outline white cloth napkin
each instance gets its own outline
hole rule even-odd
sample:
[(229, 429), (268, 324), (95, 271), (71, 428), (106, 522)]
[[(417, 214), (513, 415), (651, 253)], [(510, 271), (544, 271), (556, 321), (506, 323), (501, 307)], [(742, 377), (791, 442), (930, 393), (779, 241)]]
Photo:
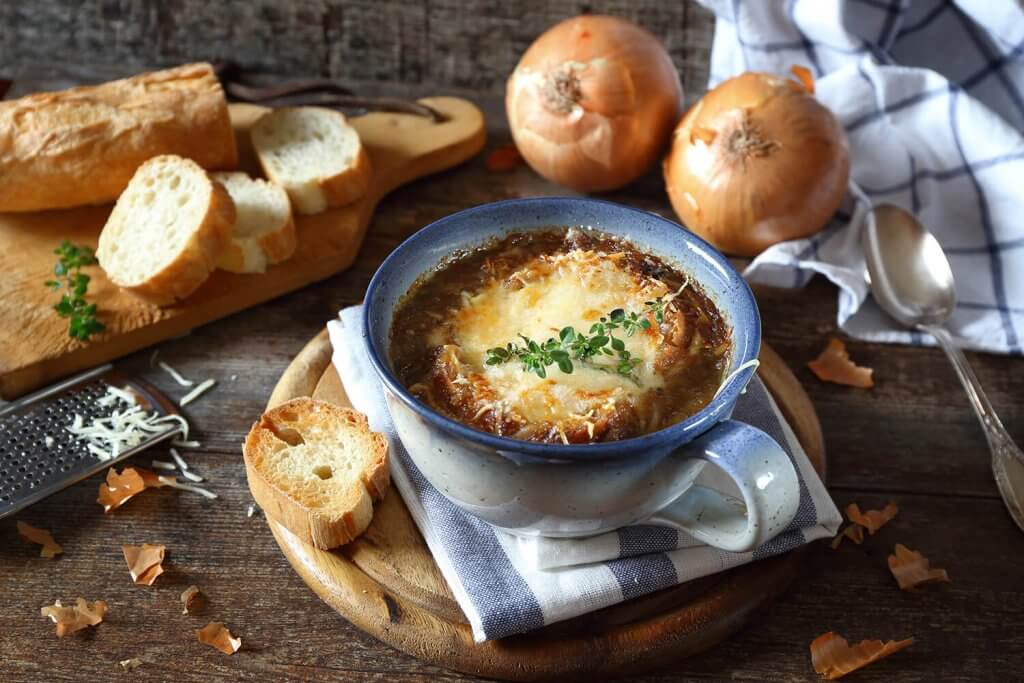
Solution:
[[(363, 313), (361, 306), (341, 310), (339, 319), (328, 322), (334, 362), (352, 406), (367, 415), (371, 428), (388, 436), (392, 479), (471, 626), (477, 642), (513, 635), (583, 614), (653, 591), (790, 550), (810, 541), (835, 534), (842, 518), (792, 432), (759, 379), (752, 381), (736, 406), (733, 417), (761, 428), (783, 445), (795, 463), (801, 482), (801, 498), (796, 518), (782, 534), (752, 552), (730, 553), (703, 545), (673, 529), (643, 524), (585, 540), (522, 539), (499, 531), (456, 507), (425, 480), (396, 436), (384, 398), (383, 389), (370, 364), (362, 331)], [(697, 482), (715, 488), (714, 468), (708, 467)]]
[(894, 203), (914, 213), (940, 241), (951, 260), (960, 300), (949, 325), (964, 347), (1020, 355), (1024, 338), (1024, 195), (1021, 191), (1024, 163), (1024, 6), (1012, 0), (901, 0), (699, 0), (717, 15), (709, 87), (748, 69), (786, 75), (795, 63), (811, 69), (817, 80), (817, 97), (836, 114), (848, 132), (852, 159), (851, 177), (864, 195), (849, 198), (832, 223), (819, 236), (778, 244), (758, 256), (744, 272), (748, 280), (776, 286), (801, 287), (818, 272), (839, 286), (838, 324), (852, 336), (879, 342), (934, 344), (932, 339), (898, 327), (869, 299), (859, 235), (869, 203)]

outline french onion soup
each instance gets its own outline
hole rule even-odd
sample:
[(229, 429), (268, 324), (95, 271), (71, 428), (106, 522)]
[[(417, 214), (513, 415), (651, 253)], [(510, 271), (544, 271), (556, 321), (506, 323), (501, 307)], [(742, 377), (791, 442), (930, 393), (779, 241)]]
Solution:
[(725, 320), (699, 285), (684, 273), (622, 239), (590, 230), (556, 229), (516, 233), (473, 250), (452, 255), (436, 269), (416, 282), (395, 309), (391, 334), (391, 361), (402, 384), (434, 409), (466, 425), (501, 436), (550, 443), (588, 443), (620, 440), (663, 429), (696, 413), (713, 399), (730, 361), (730, 334)]

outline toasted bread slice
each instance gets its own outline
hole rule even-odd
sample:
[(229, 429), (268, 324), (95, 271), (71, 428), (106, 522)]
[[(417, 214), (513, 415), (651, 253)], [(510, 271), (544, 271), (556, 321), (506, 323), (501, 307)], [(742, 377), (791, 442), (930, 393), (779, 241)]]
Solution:
[(100, 265), (113, 283), (155, 303), (168, 304), (187, 297), (203, 283), (214, 269), (230, 238), (235, 217), (234, 205), (227, 191), (192, 160), (173, 155), (162, 155), (150, 159), (140, 166), (119, 198), (100, 234), (97, 255)]
[(251, 139), (266, 177), (285, 188), (296, 211), (303, 214), (319, 213), (330, 207), (346, 205), (362, 197), (368, 190), (372, 172), (369, 159), (360, 141), (357, 131), (349, 125), (344, 115), (332, 110), (315, 107), (279, 108), (265, 115), (251, 128)]
[(281, 524), (301, 539), (321, 549), (328, 549), (350, 542), (367, 528), (373, 516), (372, 500), (380, 500), (389, 485), (386, 438), (370, 430), (365, 416), (353, 410), (309, 398), (297, 398), (269, 410), (252, 427), (245, 441), (243, 451), (248, 481), (252, 494), (267, 516)]
[(282, 187), (274, 183), (259, 179), (254, 179), (241, 172), (212, 173), (213, 178), (224, 186), (234, 202), (236, 215), (232, 237), (218, 263), (218, 267), (235, 273), (263, 273), (268, 265), (286, 260), (294, 254), (297, 244), (296, 231), (288, 196)]

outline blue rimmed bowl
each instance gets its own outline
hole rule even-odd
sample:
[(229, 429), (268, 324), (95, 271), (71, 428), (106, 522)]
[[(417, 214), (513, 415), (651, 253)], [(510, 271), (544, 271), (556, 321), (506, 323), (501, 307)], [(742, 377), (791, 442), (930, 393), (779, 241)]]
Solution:
[[(380, 266), (366, 291), (364, 336), (372, 366), (380, 378), (398, 434), (418, 469), (440, 492), (463, 509), (500, 528), (519, 534), (564, 537), (592, 535), (651, 518), (682, 528), (715, 545), (742, 549), (771, 536), (789, 521), (783, 514), (799, 497), (789, 457), (773, 442), (778, 452), (762, 458), (766, 465), (752, 468), (748, 462), (770, 445), (761, 443), (764, 432), (727, 420), (737, 399), (756, 369), (747, 364), (758, 357), (761, 335), (760, 317), (750, 288), (721, 253), (678, 224), (652, 213), (590, 198), (528, 198), (491, 203), (452, 214), (425, 227), (403, 242)], [(730, 378), (706, 407), (688, 419), (652, 433), (616, 442), (572, 445), (527, 442), (486, 433), (447, 418), (413, 396), (396, 377), (390, 357), (390, 335), (395, 309), (417, 279), (437, 268), (454, 253), (479, 246), (512, 233), (550, 230), (554, 227), (582, 227), (621, 237), (695, 279), (721, 312), (731, 331)], [(698, 496), (685, 496), (705, 463), (714, 462), (735, 480), (745, 503), (742, 518), (723, 519), (715, 529), (697, 528), (682, 514), (698, 515), (691, 509)], [(792, 498), (792, 504), (776, 500), (779, 493)]]

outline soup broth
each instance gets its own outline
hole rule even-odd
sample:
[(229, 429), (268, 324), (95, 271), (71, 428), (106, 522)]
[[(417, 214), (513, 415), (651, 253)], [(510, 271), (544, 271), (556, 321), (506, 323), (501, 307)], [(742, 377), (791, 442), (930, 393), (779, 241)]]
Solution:
[(401, 382), (424, 403), (459, 422), (490, 433), (525, 440), (565, 444), (613, 441), (642, 435), (679, 422), (704, 408), (715, 395), (730, 361), (730, 333), (724, 319), (697, 281), (619, 238), (587, 229), (555, 229), (516, 233), (471, 251), (456, 254), (414, 285), (396, 308), (391, 333), (391, 362)]

